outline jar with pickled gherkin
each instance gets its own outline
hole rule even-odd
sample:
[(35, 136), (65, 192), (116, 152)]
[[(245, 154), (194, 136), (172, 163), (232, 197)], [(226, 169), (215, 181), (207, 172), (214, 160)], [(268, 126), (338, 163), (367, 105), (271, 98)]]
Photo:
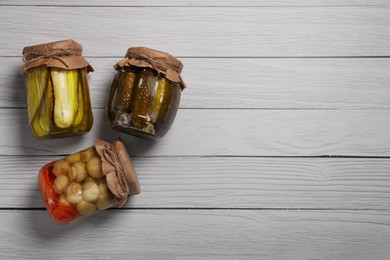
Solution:
[(60, 41), (25, 47), (23, 50), (23, 58), (25, 62), (23, 73), (26, 79), (28, 119), (30, 125), (34, 136), (41, 139), (47, 139), (73, 136), (90, 131), (93, 121), (88, 82), (87, 77), (87, 73), (94, 70), (82, 55), (82, 46), (73, 40)]
[(39, 185), (42, 196), (47, 209), (53, 220), (60, 224), (71, 223), (83, 217), (91, 215), (99, 211), (112, 207), (122, 207), (130, 196), (140, 193), (140, 187), (136, 173), (129, 156), (122, 141), (118, 139), (111, 143), (101, 140), (97, 140), (94, 146), (49, 163), (42, 167), (39, 173)]
[(144, 137), (159, 138), (165, 135), (170, 128), (175, 118), (180, 103), (181, 92), (186, 86), (180, 75), (184, 65), (177, 59), (167, 53), (143, 47), (128, 48), (125, 58), (113, 66), (117, 71), (112, 83), (108, 97), (106, 109), (108, 119), (112, 128), (125, 133), (132, 135)]

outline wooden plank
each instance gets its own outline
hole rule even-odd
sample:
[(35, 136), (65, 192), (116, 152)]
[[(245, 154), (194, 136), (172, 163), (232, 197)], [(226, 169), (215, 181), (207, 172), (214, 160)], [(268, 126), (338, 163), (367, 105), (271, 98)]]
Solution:
[(343, 110), (339, 111), (329, 110), (212, 110), (205, 109), (199, 110), (180, 110), (169, 133), (158, 141), (147, 140), (122, 134), (109, 128), (103, 109), (94, 109), (95, 122), (90, 134), (71, 138), (47, 140), (39, 140), (32, 137), (27, 121), (27, 114), (25, 109), (1, 109), (0, 114), (2, 121), (0, 128), (0, 155), (49, 155), (71, 153), (92, 145), (96, 139), (112, 140), (118, 137), (122, 137), (129, 147), (130, 152), (134, 155), (149, 156), (318, 156), (322, 155), (339, 156), (390, 156), (390, 139), (388, 135), (390, 127), (390, 110)]
[[(182, 93), (180, 108), (239, 108), (316, 109), (390, 109), (390, 90), (387, 86), (390, 81), (390, 59), (361, 58), (355, 59), (285, 59), (205, 58), (181, 58), (185, 65), (183, 76), (189, 87)], [(0, 97), (1, 107), (26, 107), (26, 94), (23, 77), (18, 73), (23, 63), (20, 58), (12, 57), (1, 57), (0, 66), (9, 69), (0, 71), (0, 87), (2, 91)], [(90, 87), (93, 106), (97, 108), (105, 108), (107, 96), (115, 71), (111, 66), (121, 59), (117, 58), (87, 58), (94, 67), (96, 72), (90, 74)]]
[(253, 7), (274, 6), (276, 7), (305, 6), (375, 6), (379, 5), (384, 6), (388, 6), (389, 2), (385, 0), (335, 0), (331, 1), (321, 0), (298, 0), (293, 1), (283, 0), (263, 0), (260, 2), (256, 0), (217, 0), (213, 1), (205, 0), (173, 0), (157, 1), (159, 0), (150, 1), (134, 0), (130, 2), (125, 0), (110, 1), (106, 0), (102, 0), (84, 1), (82, 2), (74, 0), (63, 1), (47, 0), (41, 0), (38, 2), (34, 1), (34, 2), (23, 0), (2, 0), (0, 5), (17, 5), (40, 6), (45, 5), (52, 6), (50, 5), (59, 6), (106, 6), (148, 6), (152, 7), (169, 6), (185, 6), (192, 7), (205, 6), (210, 7), (229, 6), (236, 7), (249, 6)]
[[(24, 46), (69, 38), (74, 38), (84, 46), (84, 54), (88, 56), (122, 56), (129, 46), (146, 46), (166, 51), (177, 56), (213, 57), (218, 56), (228, 57), (247, 56), (251, 57), (290, 56), (378, 56), (388, 55), (390, 51), (390, 42), (385, 40), (390, 36), (390, 9), (381, 6), (369, 7), (365, 6), (349, 7), (310, 7), (304, 8), (296, 7), (282, 8), (264, 7), (255, 8), (251, 7), (235, 8), (225, 7), (217, 8), (201, 7), (197, 8), (183, 7), (140, 7), (136, 8), (112, 7), (86, 7), (82, 8), (42, 6), (35, 7), (25, 6), (3, 6), (0, 10), (0, 15), (3, 19), (1, 31), (7, 35), (0, 43), (0, 56), (14, 56), (19, 54)], [(156, 30), (158, 26), (164, 28)]]
[(386, 259), (390, 253), (390, 215), (388, 211), (232, 211), (192, 210), (187, 211), (177, 210), (106, 211), (98, 216), (94, 216), (71, 225), (58, 225), (51, 221), (45, 211), (0, 211), (0, 230), (3, 238), (0, 244), (0, 254), (2, 258), (17, 259), (124, 259), (124, 255), (136, 259), (254, 259), (324, 259)]
[[(279, 208), (298, 209), (390, 209), (388, 202), (390, 198), (388, 190), (390, 183), (390, 159), (328, 158), (222, 158), (217, 157), (205, 158), (189, 157), (145, 158), (135, 157), (133, 161), (138, 174), (141, 185), (141, 194), (131, 198), (125, 208), (250, 208), (275, 209)], [(0, 184), (0, 208), (40, 208), (44, 207), (37, 183), (37, 174), (43, 165), (60, 157), (47, 156), (33, 157), (11, 156), (1, 156), (0, 161), (0, 167), (2, 171), (2, 180)]]

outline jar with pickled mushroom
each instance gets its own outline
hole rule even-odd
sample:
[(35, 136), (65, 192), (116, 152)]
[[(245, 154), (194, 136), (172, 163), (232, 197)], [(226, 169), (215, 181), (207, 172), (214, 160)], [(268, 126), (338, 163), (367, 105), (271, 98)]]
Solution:
[(60, 224), (71, 223), (81, 218), (111, 207), (122, 207), (130, 196), (135, 195), (140, 193), (140, 187), (136, 173), (129, 156), (122, 141), (118, 139), (111, 143), (101, 140), (97, 140), (94, 146), (63, 158), (49, 163), (43, 166), (39, 173), (39, 185), (43, 200), (48, 211), (54, 221)]
[(106, 109), (108, 119), (112, 128), (125, 133), (137, 136), (146, 137), (159, 138), (165, 135), (170, 128), (175, 118), (179, 105), (181, 92), (186, 86), (180, 76), (183, 66), (179, 60), (167, 53), (143, 47), (136, 47), (134, 48), (129, 48), (126, 57), (113, 66), (117, 71), (112, 83), (108, 97)]
[(23, 50), (23, 58), (25, 62), (23, 73), (26, 79), (28, 119), (34, 136), (41, 139), (59, 138), (72, 136), (87, 132), (91, 129), (93, 122), (88, 82), (87, 77), (87, 73), (94, 70), (82, 55), (82, 46), (78, 43), (72, 40), (61, 41), (25, 47)]

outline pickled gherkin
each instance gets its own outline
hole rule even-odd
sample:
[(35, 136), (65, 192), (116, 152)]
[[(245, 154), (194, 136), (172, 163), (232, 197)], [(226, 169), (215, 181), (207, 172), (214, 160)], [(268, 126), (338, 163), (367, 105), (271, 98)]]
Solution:
[(116, 63), (114, 67), (117, 71), (111, 86), (107, 102), (106, 111), (111, 127), (116, 130), (129, 134), (142, 137), (156, 138), (160, 138), (166, 134), (170, 128), (175, 118), (179, 104), (182, 90), (186, 87), (180, 75), (183, 65), (179, 60), (167, 53), (143, 47), (128, 48), (125, 58)]
[(116, 97), (117, 99), (115, 110), (116, 109), (124, 111), (130, 111), (132, 102), (133, 92), (133, 88), (138, 75), (136, 73), (129, 71), (129, 72), (123, 74), (121, 85), (122, 87), (118, 89)]
[[(144, 70), (140, 72), (139, 77), (138, 84), (135, 89), (134, 94), (131, 121), (132, 126), (143, 131), (148, 132), (154, 134), (154, 130), (152, 125), (150, 123), (150, 118), (149, 111), (153, 101), (153, 92), (157, 83), (157, 78), (152, 70), (148, 69), (144, 69)], [(120, 98), (123, 99), (123, 97)]]
[(65, 137), (84, 132), (88, 132), (92, 126), (93, 121), (89, 95), (88, 84), (86, 80), (87, 69), (67, 70), (42, 66), (27, 71), (26, 75), (27, 81), (27, 91), (28, 113), (29, 120), (34, 136), (40, 138)]
[(171, 100), (174, 99), (178, 101), (176, 97), (176, 99), (173, 97), (179, 96), (175, 93), (175, 90), (180, 90), (177, 88), (172, 88), (167, 80), (163, 77), (159, 77), (155, 96), (154, 99), (151, 114), (151, 118), (152, 122), (163, 122), (167, 119), (169, 115), (169, 111), (171, 107)]
[[(112, 83), (111, 86), (108, 97), (107, 106), (106, 104), (107, 111), (112, 111), (121, 110), (117, 107), (116, 100), (118, 90), (118, 86), (122, 84), (123, 79), (125, 75), (125, 73), (117, 73), (114, 78)], [(109, 117), (115, 117), (115, 115), (111, 114), (110, 113)]]
[(179, 84), (166, 79), (163, 75), (160, 75), (150, 68), (138, 69), (140, 68), (134, 68), (130, 70), (119, 70), (116, 75), (111, 86), (107, 104), (107, 115), (111, 125), (115, 129), (130, 134), (143, 137), (159, 138), (166, 134), (174, 120), (180, 99), (181, 89)]

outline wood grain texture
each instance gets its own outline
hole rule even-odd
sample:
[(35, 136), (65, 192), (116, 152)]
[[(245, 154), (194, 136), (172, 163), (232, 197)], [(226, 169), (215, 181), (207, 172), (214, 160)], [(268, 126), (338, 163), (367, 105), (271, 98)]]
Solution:
[(324, 155), (337, 156), (390, 156), (390, 140), (389, 136), (390, 122), (390, 110), (344, 110), (335, 112), (334, 110), (235, 110), (181, 109), (178, 113), (172, 128), (168, 134), (158, 141), (147, 140), (120, 133), (109, 128), (105, 115), (105, 111), (101, 109), (94, 109), (95, 123), (90, 133), (82, 136), (64, 139), (44, 140), (35, 139), (31, 134), (27, 121), (27, 114), (25, 109), (1, 109), (0, 114), (2, 121), (0, 128), (0, 155), (50, 155), (71, 153), (93, 145), (96, 139), (112, 140), (119, 137), (124, 139), (132, 155), (143, 156), (320, 156)]
[[(290, 259), (387, 259), (390, 254), (390, 191), (390, 87), (390, 0), (263, 0), (226, 0), (106, 1), (2, 0), (0, 4), (1, 29), (0, 62), (0, 259)], [(142, 193), (129, 201), (124, 209), (107, 210), (71, 225), (60, 226), (54, 223), (44, 208), (38, 189), (37, 174), (43, 164), (92, 145), (96, 139), (112, 140), (118, 136), (123, 138), (132, 157), (140, 179)], [(21, 52), (24, 46), (58, 40), (72, 38), (83, 44), (84, 54), (97, 70), (89, 76), (95, 120), (91, 133), (73, 138), (44, 141), (33, 139), (27, 124), (26, 100), (23, 77), (18, 73), (22, 65)], [(180, 58), (185, 65), (183, 76), (189, 86), (183, 93), (178, 115), (168, 135), (156, 142), (130, 137), (108, 128), (104, 110), (106, 95), (114, 74), (112, 66), (132, 46), (145, 46), (166, 51)]]
[(131, 211), (125, 210), (109, 211), (73, 225), (63, 226), (54, 224), (45, 211), (20, 211), (0, 212), (0, 230), (3, 238), (0, 244), (0, 254), (3, 258), (14, 259), (42, 259), (42, 252), (47, 259), (128, 259), (209, 259), (362, 259), (386, 259), (390, 253), (388, 246), (390, 239), (390, 215), (388, 211), (251, 211), (168, 210)]
[[(41, 6), (3, 6), (0, 10), (0, 16), (3, 17), (2, 30), (8, 34), (0, 43), (0, 56), (18, 56), (24, 46), (70, 38), (74, 38), (84, 46), (84, 54), (88, 56), (114, 56), (123, 55), (129, 46), (146, 46), (171, 53), (176, 56), (215, 57), (266, 56), (385, 56), (390, 54), (390, 41), (386, 40), (390, 34), (390, 9), (379, 6), (371, 7), (313, 7), (301, 8), (297, 7), (283, 8), (262, 7), (256, 8), (251, 7), (235, 8), (225, 7), (217, 8), (201, 7), (197, 8), (183, 7), (141, 7), (130, 9), (119, 7), (85, 7), (81, 8)], [(165, 28), (160, 31), (155, 28)]]
[[(387, 85), (390, 81), (390, 59), (361, 58), (351, 59), (345, 58), (315, 59), (292, 59), (226, 58), (222, 59), (214, 58), (181, 58), (184, 65), (183, 77), (189, 87), (183, 91), (180, 106), (182, 108), (203, 108), (290, 109), (390, 109), (390, 89)], [(0, 57), (0, 66), (9, 69), (0, 71), (0, 87), (2, 91), (0, 95), (1, 107), (26, 107), (26, 94), (23, 76), (18, 73), (23, 65), (21, 58), (13, 57)], [(115, 71), (112, 66), (122, 58), (87, 58), (96, 71), (89, 74), (89, 79), (92, 103), (95, 108), (105, 108), (107, 96)]]
[[(390, 195), (388, 191), (390, 186), (390, 159), (332, 158), (224, 158), (217, 157), (207, 158), (170, 157), (160, 158), (145, 158), (135, 157), (133, 162), (139, 177), (142, 193), (133, 197), (126, 203), (126, 208), (181, 208), (185, 209), (198, 208), (219, 209), (223, 208), (272, 209), (382, 209), (390, 210)], [(43, 202), (38, 189), (37, 176), (40, 168), (47, 163), (60, 158), (51, 156), (32, 157), (14, 156), (1, 156), (0, 163), (3, 170), (0, 185), (0, 208), (44, 208)]]
[(305, 0), (297, 0), (293, 1), (285, 0), (264, 0), (260, 1), (254, 0), (216, 0), (212, 1), (206, 0), (166, 0), (162, 1), (154, 0), (145, 2), (141, 0), (132, 0), (131, 2), (124, 0), (111, 1), (107, 0), (86, 0), (81, 2), (76, 0), (61, 1), (51, 0), (28, 1), (24, 0), (2, 0), (0, 5), (20, 5), (37, 6), (41, 5), (56, 6), (119, 6), (127, 7), (132, 6), (148, 6), (152, 7), (167, 6), (181, 6), (196, 7), (200, 6), (213, 7), (225, 6), (238, 7), (246, 6), (257, 7), (271, 6), (278, 7), (282, 7), (301, 6), (305, 7), (310, 6), (383, 6), (389, 6), (389, 2), (385, 0)]

